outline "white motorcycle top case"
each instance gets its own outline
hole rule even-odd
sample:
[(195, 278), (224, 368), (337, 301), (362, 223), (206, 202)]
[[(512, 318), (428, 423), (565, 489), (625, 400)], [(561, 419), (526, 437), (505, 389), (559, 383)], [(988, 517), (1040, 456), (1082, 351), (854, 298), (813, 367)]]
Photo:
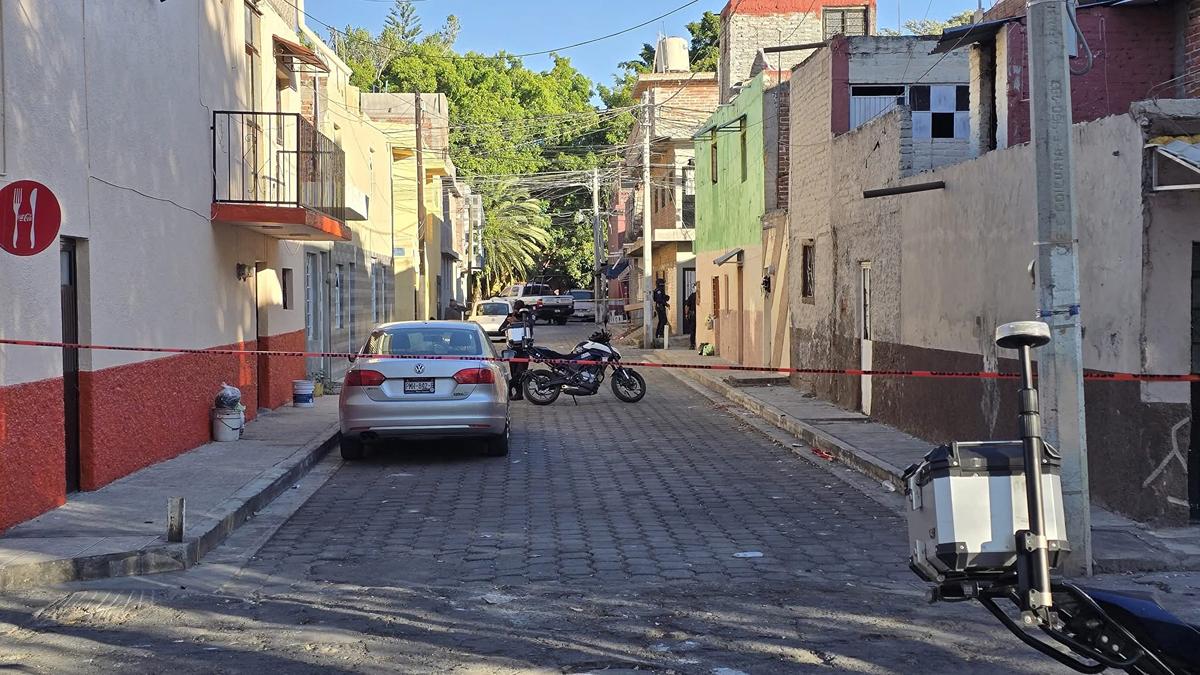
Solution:
[[(1013, 570), (1017, 560), (1016, 531), (1028, 529), (1028, 518), (1023, 447), (1021, 441), (986, 441), (982, 442), (955, 442), (935, 448), (919, 463), (911, 465), (904, 473), (908, 526), (911, 555), (910, 565), (917, 574), (928, 581), (941, 581), (947, 578), (997, 575)], [(1060, 553), (1070, 550), (1065, 525), (1060, 476), (1061, 459), (1051, 446), (1047, 445), (1042, 459), (1044, 518), (1051, 565), (1056, 566)]]

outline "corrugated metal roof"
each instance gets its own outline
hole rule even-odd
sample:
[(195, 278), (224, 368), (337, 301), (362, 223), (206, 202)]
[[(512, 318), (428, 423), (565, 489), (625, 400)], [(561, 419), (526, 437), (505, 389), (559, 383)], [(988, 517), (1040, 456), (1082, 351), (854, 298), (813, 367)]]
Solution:
[(1177, 139), (1159, 146), (1158, 150), (1186, 163), (1200, 172), (1200, 144), (1192, 143)]

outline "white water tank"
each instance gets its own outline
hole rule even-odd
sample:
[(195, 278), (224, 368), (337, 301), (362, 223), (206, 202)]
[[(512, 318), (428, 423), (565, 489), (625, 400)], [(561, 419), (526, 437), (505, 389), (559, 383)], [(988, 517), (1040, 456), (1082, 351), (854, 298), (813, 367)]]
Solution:
[(690, 72), (689, 50), (688, 41), (680, 37), (664, 37), (659, 40), (655, 54), (655, 72)]

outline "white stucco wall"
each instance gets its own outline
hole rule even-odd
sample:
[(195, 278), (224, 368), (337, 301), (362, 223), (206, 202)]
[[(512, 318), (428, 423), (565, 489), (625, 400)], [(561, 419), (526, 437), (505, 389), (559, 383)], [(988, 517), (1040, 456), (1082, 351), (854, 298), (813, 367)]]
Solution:
[[(904, 182), (946, 181), (946, 189), (886, 198), (901, 204), (891, 225), (899, 229), (903, 243), (900, 339), (901, 343), (968, 353), (980, 353), (981, 335), (986, 339), (998, 324), (1032, 317), (1037, 306), (1027, 267), (1035, 255), (1036, 227), (1031, 147), (1023, 146), (989, 153), (980, 158), (910, 179)], [(1075, 126), (1076, 196), (1078, 208), (1081, 302), (1084, 330), (1084, 366), (1109, 371), (1137, 372), (1141, 366), (1142, 267), (1141, 130), (1129, 115), (1120, 115)]]
[[(98, 343), (204, 348), (255, 339), (254, 281), (237, 281), (234, 266), (264, 260), (302, 270), (298, 247), (209, 220), (212, 191), (211, 110), (248, 108), (240, 99), (244, 74), (244, 39), (241, 3), (199, 2), (135, 3), (82, 3), (65, 0), (16, 0), (3, 4), (8, 124), (8, 173), (3, 180), (35, 179), (55, 191), (63, 207), (63, 235), (86, 239), (82, 279), (87, 295), (81, 298), (81, 338)], [(57, 246), (33, 258), (0, 258), (0, 292), (14, 301), (0, 317), (0, 336), (54, 340), (61, 337)], [(61, 373), (58, 351), (0, 348), (0, 385), (45, 379)], [(268, 10), (261, 19), (261, 91), (273, 98), (272, 32), (295, 38), (282, 20)], [(158, 357), (129, 352), (83, 354), (83, 368), (92, 370)], [(270, 321), (273, 334), (302, 329), (303, 311), (288, 311)]]

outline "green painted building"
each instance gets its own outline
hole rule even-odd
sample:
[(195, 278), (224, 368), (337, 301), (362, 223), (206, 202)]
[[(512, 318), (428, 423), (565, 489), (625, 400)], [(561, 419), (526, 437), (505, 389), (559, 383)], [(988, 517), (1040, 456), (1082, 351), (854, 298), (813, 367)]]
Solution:
[[(788, 97), (786, 82), (780, 85), (771, 72), (761, 72), (746, 83), (730, 102), (719, 107), (695, 135), (696, 234), (695, 243), (698, 293), (697, 308), (697, 341), (713, 344), (719, 356), (748, 365), (781, 365), (789, 361), (785, 338), (788, 331), (787, 303), (772, 288), (783, 288), (787, 251), (786, 220), (778, 217), (786, 208), (787, 129)], [(784, 224), (764, 229), (766, 221)]]
[(761, 221), (765, 208), (764, 115), (764, 75), (760, 74), (744, 87), (730, 103), (720, 106), (704, 125), (695, 140), (696, 172), (696, 222), (695, 251), (700, 252), (721, 252), (741, 246), (760, 245)]

